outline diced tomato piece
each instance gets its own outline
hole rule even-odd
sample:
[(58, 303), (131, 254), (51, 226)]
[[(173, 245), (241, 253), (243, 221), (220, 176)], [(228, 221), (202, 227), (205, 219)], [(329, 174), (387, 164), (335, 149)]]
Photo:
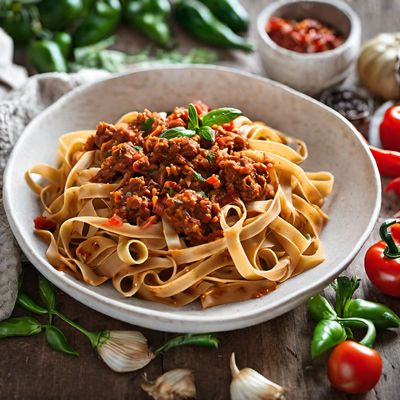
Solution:
[(206, 182), (211, 185), (214, 185), (220, 182), (217, 176), (214, 175), (210, 176), (210, 177), (206, 179)]
[(53, 232), (56, 230), (57, 226), (57, 224), (53, 221), (41, 215), (39, 215), (33, 219), (34, 223), (35, 229), (40, 230), (45, 230)]
[(106, 221), (103, 225), (106, 226), (119, 226), (123, 224), (123, 221), (118, 215), (114, 214), (113, 216)]
[(140, 227), (143, 229), (149, 228), (149, 227), (157, 222), (157, 216), (153, 216), (155, 215), (151, 216), (150, 216), (147, 221), (143, 223)]

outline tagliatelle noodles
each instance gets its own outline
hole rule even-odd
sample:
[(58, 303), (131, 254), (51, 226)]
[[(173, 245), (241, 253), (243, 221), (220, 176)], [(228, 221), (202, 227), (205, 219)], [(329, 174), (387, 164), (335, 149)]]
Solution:
[[(63, 135), (59, 141), (58, 158), (59, 168), (43, 165), (35, 165), (26, 172), (26, 179), (32, 190), (38, 194), (46, 217), (57, 223), (58, 228), (54, 233), (44, 230), (35, 231), (49, 244), (46, 254), (51, 265), (58, 270), (68, 273), (90, 285), (97, 286), (109, 280), (117, 291), (127, 297), (135, 296), (175, 306), (184, 306), (200, 298), (203, 308), (261, 296), (275, 289), (278, 284), (319, 264), (324, 260), (324, 251), (319, 235), (328, 218), (321, 208), (333, 185), (333, 176), (327, 172), (306, 172), (299, 166), (307, 158), (307, 148), (304, 142), (287, 136), (259, 122), (253, 122), (244, 116), (234, 120), (235, 127), (249, 138), (249, 148), (242, 153), (255, 161), (272, 161), (271, 180), (276, 193), (272, 199), (244, 203), (240, 201), (222, 207), (220, 220), (224, 233), (223, 237), (204, 244), (188, 247), (164, 217), (159, 222), (144, 229), (128, 223), (110, 224), (110, 194), (119, 184), (93, 183), (89, 180), (98, 172), (98, 150), (84, 152), (83, 147), (87, 139), (95, 131), (80, 131)], [(134, 118), (135, 113), (129, 113), (116, 123), (122, 126)], [(34, 175), (42, 176), (42, 181), (35, 180)]]

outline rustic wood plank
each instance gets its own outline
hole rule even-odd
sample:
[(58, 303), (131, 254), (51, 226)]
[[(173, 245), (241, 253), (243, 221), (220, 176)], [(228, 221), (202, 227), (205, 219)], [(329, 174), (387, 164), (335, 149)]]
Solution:
[[(326, 399), (342, 400), (347, 399), (379, 400), (399, 398), (400, 385), (399, 376), (400, 366), (399, 335), (395, 332), (383, 332), (378, 335), (376, 348), (382, 355), (384, 366), (383, 376), (376, 388), (364, 396), (348, 396), (330, 388), (326, 376), (326, 357), (311, 364), (309, 349), (313, 324), (309, 319), (304, 305), (278, 318), (254, 327), (219, 334), (221, 344), (218, 350), (191, 348), (174, 349), (139, 372), (121, 375), (112, 372), (100, 361), (83, 336), (58, 322), (59, 326), (63, 326), (72, 346), (80, 352), (80, 358), (70, 357), (54, 352), (45, 344), (43, 336), (28, 338), (14, 338), (0, 341), (0, 376), (1, 398), (14, 399), (132, 399), (139, 400), (148, 398), (140, 389), (141, 374), (145, 371), (150, 378), (155, 378), (164, 371), (179, 367), (185, 367), (194, 370), (199, 399), (211, 400), (228, 400), (230, 379), (229, 364), (230, 354), (235, 351), (239, 368), (251, 367), (292, 390), (286, 398), (295, 400)], [(368, 38), (382, 31), (396, 31), (400, 25), (400, 0), (348, 0), (363, 20), (363, 39)], [(95, 312), (58, 290), (58, 302), (62, 311), (91, 330), (110, 329), (136, 329), (129, 325)], [(363, 258), (367, 244), (347, 271), (348, 275), (357, 275), (363, 278), (363, 284), (358, 293), (366, 298), (383, 302), (400, 314), (400, 302), (378, 293), (368, 282), (363, 271)], [(262, 68), (256, 54), (252, 55), (223, 51), (221, 55), (225, 64), (256, 73), (262, 73)], [(145, 39), (125, 28), (120, 28), (121, 39), (117, 47), (132, 52), (148, 44)], [(271, 0), (242, 0), (250, 11), (252, 19), (251, 36), (255, 37), (255, 20), (259, 10)], [(173, 335), (139, 328), (155, 347)], [(182, 32), (179, 27), (173, 27), (181, 43), (181, 49), (187, 50), (200, 44)], [(400, 207), (395, 197), (386, 196), (381, 215), (387, 217)], [(28, 275), (28, 292), (35, 293), (35, 279), (32, 270)], [(22, 311), (16, 310), (14, 315), (20, 315)]]

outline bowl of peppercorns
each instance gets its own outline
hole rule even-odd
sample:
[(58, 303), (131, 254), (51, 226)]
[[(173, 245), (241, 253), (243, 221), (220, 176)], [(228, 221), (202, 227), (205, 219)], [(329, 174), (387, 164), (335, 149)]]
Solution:
[(310, 95), (316, 95), (327, 88), (337, 84), (345, 79), (350, 72), (352, 66), (358, 56), (361, 40), (361, 25), (359, 17), (348, 4), (341, 0), (280, 0), (270, 4), (262, 10), (258, 17), (257, 24), (260, 57), (267, 75), (271, 78)]

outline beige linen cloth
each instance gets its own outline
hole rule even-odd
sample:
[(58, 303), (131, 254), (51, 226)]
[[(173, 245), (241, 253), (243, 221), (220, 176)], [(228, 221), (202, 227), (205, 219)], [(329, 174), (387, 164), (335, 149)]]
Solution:
[(21, 258), (21, 253), (9, 228), (3, 205), (3, 175), (7, 160), (16, 142), (26, 126), (35, 116), (66, 93), (80, 85), (104, 77), (107, 73), (100, 71), (90, 70), (82, 71), (76, 74), (49, 74), (37, 75), (27, 79), (25, 70), (12, 64), (12, 42), (0, 28), (0, 160), (0, 320), (8, 318), (14, 307), (17, 291), (18, 272)]

